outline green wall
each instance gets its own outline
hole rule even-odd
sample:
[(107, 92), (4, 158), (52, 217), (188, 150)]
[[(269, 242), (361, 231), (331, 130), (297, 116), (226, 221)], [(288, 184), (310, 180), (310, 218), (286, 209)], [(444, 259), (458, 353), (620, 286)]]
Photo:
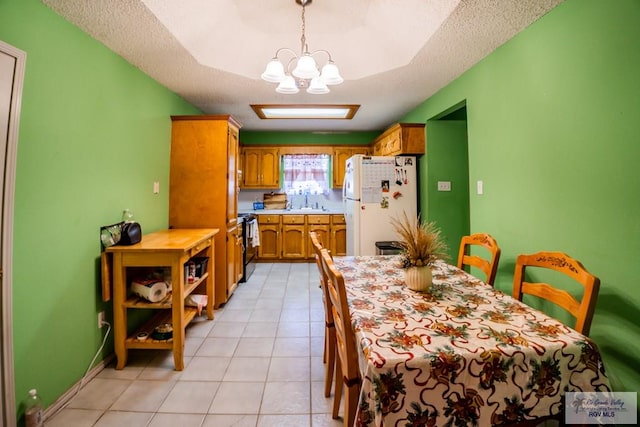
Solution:
[(353, 132), (343, 133), (321, 134), (302, 132), (291, 132), (247, 131), (243, 130), (240, 136), (240, 143), (248, 145), (316, 145), (368, 145), (383, 131), (373, 132)]
[[(404, 117), (402, 121), (426, 122), (466, 100), (468, 126), (470, 201), (470, 232), (488, 232), (496, 238), (503, 250), (496, 285), (501, 290), (511, 293), (515, 259), (518, 254), (547, 250), (563, 251), (581, 260), (588, 269), (601, 278), (602, 283), (591, 335), (603, 352), (609, 375), (618, 390), (638, 391), (640, 387), (640, 295), (637, 264), (640, 257), (640, 173), (638, 167), (640, 151), (637, 123), (640, 112), (640, 25), (640, 2), (636, 0), (609, 2), (598, 0), (567, 0)], [(437, 149), (431, 152), (429, 139), (427, 145), (429, 165), (439, 162)], [(484, 195), (476, 195), (476, 180), (484, 180)], [(429, 206), (431, 215), (438, 215), (437, 207)]]
[[(0, 39), (28, 53), (20, 122), (15, 195), (15, 215), (13, 261), (13, 306), (16, 400), (21, 403), (30, 388), (37, 388), (46, 406), (51, 404), (81, 378), (100, 345), (104, 331), (97, 330), (97, 312), (107, 309), (107, 318), (111, 323), (110, 304), (101, 301), (98, 261), (100, 253), (99, 226), (119, 221), (123, 208), (131, 208), (146, 233), (167, 227), (168, 219), (168, 187), (171, 114), (199, 114), (198, 110), (35, 0), (0, 0)], [(114, 351), (111, 338), (99, 360)], [(160, 195), (152, 194), (153, 183), (160, 181)]]
[[(428, 154), (420, 158), (420, 181), (421, 217), (436, 223), (441, 230), (442, 234), (449, 249), (450, 261), (455, 263), (458, 253), (459, 243), (462, 236), (469, 234), (469, 191), (468, 187), (469, 177), (466, 121), (429, 120), (426, 128), (428, 144)], [(438, 181), (450, 181), (452, 191), (437, 191)]]

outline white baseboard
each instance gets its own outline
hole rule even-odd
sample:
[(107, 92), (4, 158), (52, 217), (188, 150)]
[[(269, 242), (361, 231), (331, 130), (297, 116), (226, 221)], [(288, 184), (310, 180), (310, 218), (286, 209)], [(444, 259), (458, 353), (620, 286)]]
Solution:
[(43, 416), (45, 421), (52, 417), (65, 407), (75, 395), (79, 392), (78, 388), (84, 380), (83, 387), (85, 386), (107, 366), (115, 358), (115, 354), (111, 354), (96, 365), (93, 369), (89, 371), (84, 379), (82, 378), (71, 387), (55, 401), (44, 410)]

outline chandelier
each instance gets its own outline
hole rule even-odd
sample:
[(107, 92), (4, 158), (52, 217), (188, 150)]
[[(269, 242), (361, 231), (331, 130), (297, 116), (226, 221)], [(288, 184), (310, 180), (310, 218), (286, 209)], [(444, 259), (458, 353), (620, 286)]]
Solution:
[[(302, 5), (302, 26), (301, 47), (299, 56), (294, 50), (287, 48), (279, 48), (261, 76), (263, 80), (273, 83), (279, 83), (275, 92), (286, 94), (293, 94), (298, 93), (300, 88), (306, 87), (307, 94), (325, 94), (330, 91), (327, 85), (336, 85), (342, 83), (343, 79), (340, 75), (338, 68), (332, 60), (329, 52), (325, 50), (318, 50), (309, 52), (305, 32), (305, 8), (313, 0), (295, 0), (297, 4)], [(314, 56), (321, 53), (325, 54), (328, 58), (320, 72)], [(293, 55), (288, 61), (286, 69), (278, 56), (283, 52)]]

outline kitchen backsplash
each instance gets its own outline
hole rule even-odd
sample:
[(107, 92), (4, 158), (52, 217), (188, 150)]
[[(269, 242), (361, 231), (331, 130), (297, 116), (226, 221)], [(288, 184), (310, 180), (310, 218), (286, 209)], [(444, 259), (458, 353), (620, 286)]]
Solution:
[[(338, 211), (342, 212), (343, 208), (342, 201), (342, 189), (329, 190), (328, 194), (308, 194), (305, 201), (305, 195), (288, 195), (287, 199), (291, 204), (291, 209), (298, 209), (306, 206), (316, 208), (314, 207), (323, 208), (333, 211)], [(240, 190), (238, 198), (238, 211), (253, 211), (253, 202), (263, 200), (263, 195), (269, 191), (261, 190)]]

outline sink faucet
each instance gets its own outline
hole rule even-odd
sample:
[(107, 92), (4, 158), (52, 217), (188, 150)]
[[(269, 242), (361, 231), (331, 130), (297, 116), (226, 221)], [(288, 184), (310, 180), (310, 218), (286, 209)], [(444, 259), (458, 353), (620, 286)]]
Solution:
[(308, 194), (305, 193), (305, 208), (308, 207), (309, 207), (308, 202)]

